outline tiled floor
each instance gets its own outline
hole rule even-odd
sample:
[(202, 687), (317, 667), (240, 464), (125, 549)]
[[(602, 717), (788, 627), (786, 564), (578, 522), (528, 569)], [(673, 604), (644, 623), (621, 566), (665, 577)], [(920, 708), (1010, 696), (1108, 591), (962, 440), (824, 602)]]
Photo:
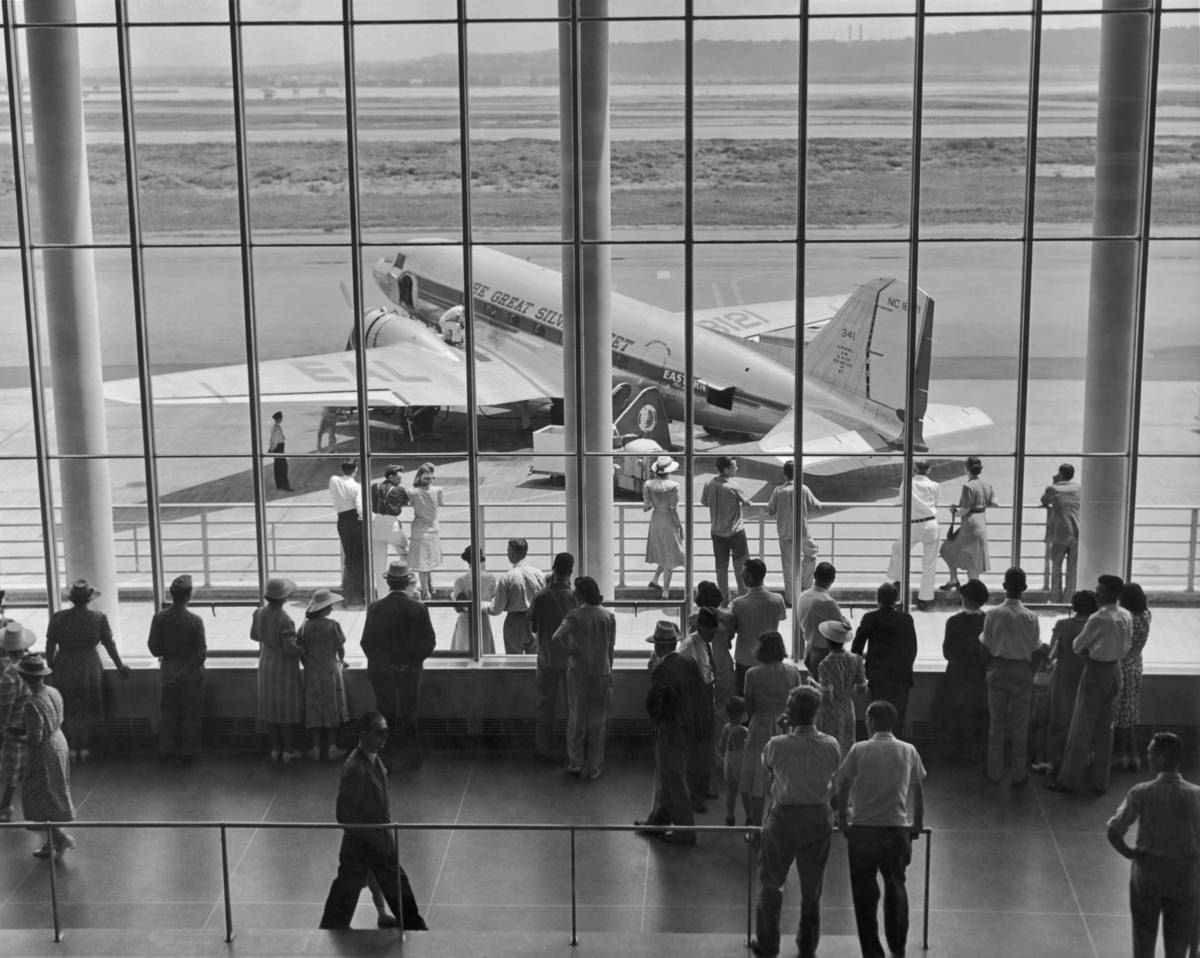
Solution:
[[(1044, 792), (1036, 782), (1022, 789), (991, 786), (975, 764), (959, 764), (929, 749), (928, 824), (934, 829), (929, 953), (1087, 958), (1128, 954), (1127, 865), (1105, 844), (1103, 825), (1136, 775), (1120, 775), (1106, 798), (1083, 800)], [(224, 954), (220, 843), (216, 830), (95, 830), (73, 827), (78, 846), (57, 871), (61, 918), (70, 947), (50, 945), (49, 867), (29, 856), (38, 839), (18, 829), (0, 831), (0, 954), (154, 954), (155, 941), (174, 940), (171, 953)], [(696, 849), (673, 847), (627, 833), (577, 833), (578, 954), (643, 954), (672, 955), (739, 954), (746, 940), (747, 847), (740, 833), (704, 835)], [(402, 836), (403, 860), (434, 935), (411, 935), (405, 950), (415, 954), (567, 954), (570, 950), (570, 848), (568, 834), (458, 830), (410, 832)], [(589, 784), (532, 761), (525, 752), (432, 752), (420, 772), (392, 778), (392, 811), (401, 822), (627, 824), (648, 810), (653, 762), (644, 746), (631, 751), (617, 744), (601, 780)], [(330, 822), (338, 769), (333, 763), (272, 766), (257, 754), (228, 752), (185, 770), (136, 757), (77, 767), (73, 784), (80, 821), (165, 821)], [(228, 832), (234, 924), (240, 954), (371, 954), (389, 947), (376, 933), (352, 936), (353, 948), (313, 933), (336, 863), (338, 832), (258, 828)], [(835, 837), (822, 908), (825, 958), (858, 954), (842, 839)], [(920, 952), (924, 843), (916, 847), (909, 875), (912, 910), (910, 953)], [(785, 938), (797, 919), (794, 877), (786, 892)], [(364, 893), (354, 926), (374, 928), (373, 908)], [(720, 824), (716, 802), (698, 824)]]

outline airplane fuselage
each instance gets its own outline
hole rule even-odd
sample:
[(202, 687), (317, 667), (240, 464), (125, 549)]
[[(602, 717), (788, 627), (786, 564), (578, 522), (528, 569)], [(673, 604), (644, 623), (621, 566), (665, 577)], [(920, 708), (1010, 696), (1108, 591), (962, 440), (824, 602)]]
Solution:
[[(532, 338), (544, 354), (538, 363), (541, 376), (556, 380), (561, 395), (563, 323), (561, 275), (557, 272), (485, 247), (475, 247), (472, 265), (475, 345), (502, 353), (516, 338)], [(763, 436), (793, 406), (794, 371), (740, 341), (697, 325), (693, 329), (692, 389), (694, 393), (693, 422), (708, 430)], [(683, 320), (663, 309), (614, 293), (611, 298), (611, 340), (614, 384), (653, 385), (659, 388), (669, 415), (676, 420), (684, 419), (688, 372), (685, 359)], [(412, 312), (433, 326), (446, 309), (462, 304), (462, 253), (456, 247), (429, 245), (404, 246), (394, 261), (378, 261), (373, 275), (388, 299)], [(733, 388), (730, 409), (709, 402), (710, 391)]]

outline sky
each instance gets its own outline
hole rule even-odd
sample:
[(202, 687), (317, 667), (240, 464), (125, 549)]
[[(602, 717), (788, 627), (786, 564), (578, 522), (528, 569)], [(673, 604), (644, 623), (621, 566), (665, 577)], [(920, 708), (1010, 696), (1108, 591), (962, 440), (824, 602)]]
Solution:
[[(146, 27), (132, 32), (131, 48), (135, 66), (208, 65), (228, 60), (229, 28), (218, 25), (196, 27), (195, 22), (227, 15), (227, 0), (127, 0), (131, 22), (179, 22), (181, 26)], [(914, 35), (913, 0), (809, 0), (812, 14), (839, 14), (834, 18), (813, 18), (810, 28), (811, 39), (887, 39)], [(249, 26), (244, 29), (247, 64), (255, 66), (311, 63), (341, 59), (341, 28), (328, 23), (303, 26)], [(418, 23), (402, 25), (364, 25), (354, 33), (358, 61), (413, 59), (456, 50), (456, 32), (453, 23)], [(955, 13), (954, 17), (927, 17), (927, 33), (1000, 28), (1028, 30), (1030, 0), (926, 0), (928, 13)], [(557, 23), (524, 21), (513, 23), (482, 22), (468, 26), (469, 49), (493, 54), (555, 48)], [(243, 20), (338, 20), (342, 0), (242, 0)], [(768, 40), (797, 38), (796, 22), (722, 19), (696, 22), (696, 39)], [(357, 18), (408, 17), (414, 20), (453, 17), (457, 0), (355, 0)], [(468, 17), (555, 16), (558, 0), (467, 0)], [(616, 22), (610, 26), (610, 42), (682, 40), (680, 20)], [(799, 8), (797, 0), (693, 0), (697, 16), (746, 12), (789, 14)], [(1097, 15), (1070, 11), (1094, 10), (1103, 0), (1044, 0), (1045, 29), (1098, 25)], [(80, 31), (85, 68), (115, 64), (114, 31), (99, 27)], [(677, 16), (683, 10), (683, 0), (608, 0), (609, 16)], [(113, 6), (111, 0), (76, 0), (80, 22), (112, 22)], [(1011, 11), (1002, 17), (971, 15), (983, 11)]]

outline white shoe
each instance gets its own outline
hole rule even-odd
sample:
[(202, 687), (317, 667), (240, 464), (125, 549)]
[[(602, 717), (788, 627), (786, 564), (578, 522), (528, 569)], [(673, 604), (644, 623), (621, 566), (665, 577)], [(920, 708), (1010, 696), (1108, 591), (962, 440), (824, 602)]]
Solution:
[(304, 757), (304, 753), (298, 749), (282, 752), (281, 761), (286, 764), (294, 760), (300, 759)]
[(348, 754), (348, 752), (335, 746), (330, 746), (328, 756), (330, 760), (337, 760), (345, 758)]
[(279, 762), (281, 759), (281, 752), (273, 750), (269, 754), (269, 760), (273, 763)]

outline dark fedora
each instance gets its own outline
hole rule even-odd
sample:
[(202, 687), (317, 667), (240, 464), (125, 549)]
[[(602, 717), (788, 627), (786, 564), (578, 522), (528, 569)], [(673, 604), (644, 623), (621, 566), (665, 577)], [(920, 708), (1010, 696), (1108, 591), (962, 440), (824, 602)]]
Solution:
[(74, 603), (82, 602), (86, 602), (101, 595), (100, 591), (91, 586), (89, 582), (85, 579), (81, 578), (74, 581), (68, 590), (63, 593), (63, 597)]
[(39, 653), (28, 653), (21, 658), (16, 667), (19, 674), (29, 677), (44, 677), (52, 674), (52, 670), (47, 664), (44, 656)]
[(394, 582), (401, 585), (409, 583), (412, 577), (407, 564), (399, 560), (392, 560), (383, 576), (388, 582)]
[(680, 632), (678, 627), (674, 622), (667, 620), (659, 620), (656, 624), (654, 634), (646, 638), (646, 642), (656, 644), (670, 642), (677, 642), (680, 638)]

